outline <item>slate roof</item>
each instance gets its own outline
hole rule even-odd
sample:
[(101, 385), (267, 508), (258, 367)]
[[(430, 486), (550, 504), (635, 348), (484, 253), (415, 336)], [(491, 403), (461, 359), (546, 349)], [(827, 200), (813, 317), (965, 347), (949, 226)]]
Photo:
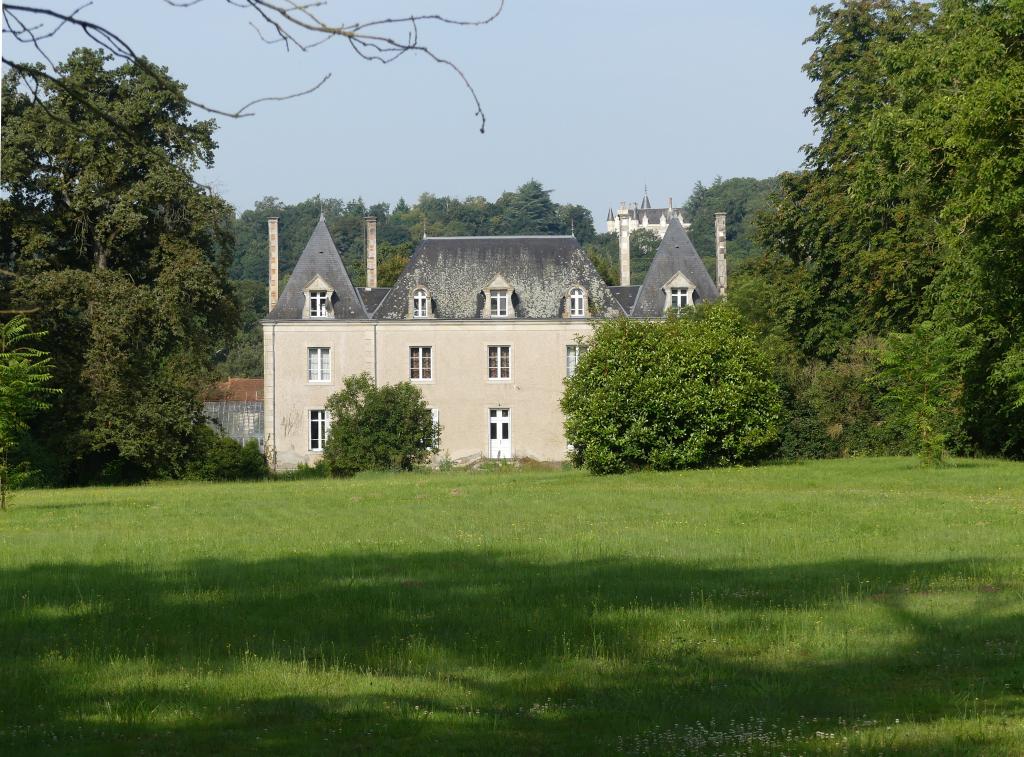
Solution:
[(364, 306), (366, 310), (371, 316), (390, 290), (390, 288), (358, 288), (357, 290), (362, 300)]
[(609, 288), (616, 299), (626, 313), (630, 312), (635, 302), (640, 289), (639, 285), (633, 286), (610, 286)]
[(318, 275), (335, 290), (332, 300), (333, 318), (337, 320), (368, 319), (368, 315), (362, 299), (357, 294), (328, 229), (322, 214), (286, 285), (281, 293), (277, 304), (268, 316), (267, 320), (302, 320), (305, 303), (304, 288)]
[(645, 193), (642, 201), (640, 207), (641, 210), (650, 209), (651, 207), (651, 203), (645, 190)]
[(484, 306), (483, 290), (500, 274), (513, 289), (512, 303), (516, 319), (555, 319), (563, 316), (565, 293), (574, 285), (583, 286), (588, 292), (591, 316), (610, 317), (624, 312), (575, 238), (571, 236), (493, 236), (488, 237), (433, 237), (421, 241), (397, 281), (374, 314), (377, 319), (404, 319), (408, 317), (408, 300), (415, 287), (424, 286), (431, 294), (434, 317), (440, 319), (476, 319), (482, 317)]
[(718, 299), (719, 294), (715, 284), (678, 219), (673, 217), (652, 261), (631, 311), (632, 317), (663, 317), (666, 303), (663, 286), (679, 271), (693, 283), (702, 300), (711, 301)]

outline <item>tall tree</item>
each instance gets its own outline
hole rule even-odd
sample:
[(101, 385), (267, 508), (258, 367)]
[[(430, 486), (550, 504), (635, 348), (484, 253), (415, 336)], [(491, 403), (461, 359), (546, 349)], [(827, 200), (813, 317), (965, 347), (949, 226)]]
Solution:
[(109, 67), (110, 57), (85, 49), (74, 51), (58, 69), (68, 86), (41, 84), (42, 91), (31, 96), (18, 90), (14, 72), (4, 76), (2, 168), (4, 243), (15, 278), (5, 296), (18, 309), (30, 310), (33, 326), (48, 333), (43, 348), (58, 358), (53, 373), (62, 395), (36, 431), (72, 481), (113, 465), (138, 475), (169, 475), (181, 470), (195, 424), (201, 419), (198, 393), (206, 379), (212, 355), (232, 334), (235, 315), (226, 275), (230, 257), (230, 207), (193, 180), (193, 171), (213, 161), (213, 121), (192, 121), (183, 87), (154, 65)]
[(506, 192), (496, 202), (499, 215), (496, 226), (496, 231), (501, 234), (550, 234), (560, 232), (560, 226), (556, 206), (550, 198), (550, 190), (546, 190), (536, 179), (531, 179), (513, 192)]
[(780, 190), (759, 229), (769, 253), (761, 264), (773, 295), (767, 316), (784, 324), (806, 356), (830, 357), (858, 334), (912, 334), (893, 343), (912, 344), (919, 355), (952, 354), (928, 369), (943, 367), (955, 375), (930, 377), (929, 383), (951, 393), (942, 402), (958, 402), (965, 430), (982, 451), (1024, 455), (1024, 221), (1024, 139), (1018, 126), (1024, 115), (1024, 6), (1005, 0), (945, 0), (936, 4), (891, 0), (851, 0), (817, 9), (816, 48), (805, 70), (819, 84), (811, 111), (821, 139), (808, 148), (804, 172), (782, 176)]
[(691, 223), (690, 235), (695, 247), (709, 267), (713, 269), (716, 251), (715, 230), (715, 212), (725, 212), (727, 217), (727, 230), (728, 253), (731, 270), (736, 270), (736, 265), (760, 255), (762, 251), (755, 239), (755, 224), (758, 213), (766, 207), (769, 195), (777, 186), (776, 178), (760, 179), (742, 177), (726, 179), (717, 176), (710, 186), (698, 182), (683, 208), (686, 219)]

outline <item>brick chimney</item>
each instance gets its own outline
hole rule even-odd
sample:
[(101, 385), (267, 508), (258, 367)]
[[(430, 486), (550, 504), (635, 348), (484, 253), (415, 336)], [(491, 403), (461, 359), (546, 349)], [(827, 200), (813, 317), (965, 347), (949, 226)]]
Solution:
[(268, 292), (269, 307), (268, 312), (272, 311), (278, 302), (279, 276), (279, 248), (278, 217), (270, 217), (268, 221), (269, 269)]
[(377, 222), (374, 216), (365, 216), (366, 230), (366, 288), (377, 288)]
[(619, 255), (620, 269), (620, 285), (627, 286), (631, 285), (630, 257), (630, 249), (629, 216), (624, 201), (620, 206), (618, 213)]
[(720, 296), (725, 297), (727, 288), (726, 231), (726, 213), (718, 211), (715, 216), (716, 260), (716, 281)]

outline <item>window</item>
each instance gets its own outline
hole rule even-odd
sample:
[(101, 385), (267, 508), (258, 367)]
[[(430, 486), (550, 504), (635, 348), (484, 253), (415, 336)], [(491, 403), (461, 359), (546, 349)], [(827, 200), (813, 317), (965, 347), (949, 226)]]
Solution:
[(584, 290), (580, 288), (575, 288), (570, 291), (569, 302), (569, 313), (570, 317), (585, 317), (585, 304), (586, 302)]
[(510, 362), (510, 346), (488, 346), (488, 378), (492, 380), (510, 379), (511, 375)]
[(688, 304), (687, 301), (688, 288), (682, 287), (673, 287), (670, 291), (670, 307), (674, 309), (680, 309), (684, 307)]
[(508, 290), (504, 289), (495, 289), (490, 291), (490, 313), (491, 317), (508, 317)]
[(575, 374), (581, 352), (580, 345), (576, 344), (566, 345), (566, 376), (571, 378)]
[(415, 290), (413, 297), (413, 318), (429, 318), (430, 302), (427, 291), (421, 288)]
[(326, 410), (321, 409), (309, 410), (309, 451), (323, 452), (329, 430), (329, 415)]
[(312, 347), (308, 349), (308, 382), (327, 383), (331, 381), (331, 371), (330, 348), (322, 347)]
[(432, 379), (432, 348), (429, 346), (416, 346), (410, 348), (410, 379), (423, 381)]
[(326, 291), (316, 290), (318, 291), (310, 291), (309, 295), (310, 299), (310, 318), (324, 318), (329, 317), (328, 306), (329, 297)]

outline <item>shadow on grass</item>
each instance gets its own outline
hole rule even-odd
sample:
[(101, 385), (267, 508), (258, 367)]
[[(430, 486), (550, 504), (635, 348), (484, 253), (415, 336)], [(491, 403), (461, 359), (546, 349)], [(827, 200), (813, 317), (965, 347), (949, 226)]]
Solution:
[[(128, 565), (46, 564), (0, 573), (0, 670), (8, 693), (0, 703), (0, 740), (27, 751), (84, 751), (101, 743), (103, 752), (332, 753), (339, 752), (477, 753), (494, 750), (524, 754), (631, 751), (680, 752), (746, 745), (772, 752), (785, 728), (813, 736), (821, 723), (913, 720), (920, 724), (984, 714), (1015, 719), (1024, 713), (1024, 628), (1019, 594), (990, 583), (988, 576), (1013, 569), (971, 560), (892, 564), (867, 560), (743, 569), (670, 562), (607, 559), (541, 564), (496, 553), (448, 552), (375, 555), (364, 552), (246, 562), (206, 559), (165, 572)], [(799, 650), (782, 662), (767, 659), (765, 648), (786, 649), (787, 634), (808, 638), (797, 626), (816, 614), (833, 624), (851, 607), (881, 614), (877, 633), (894, 635), (891, 643)], [(947, 740), (922, 735), (921, 752), (984, 752), (988, 743)], [(954, 586), (956, 603), (932, 611), (919, 605), (942, 598)], [(693, 731), (691, 725), (714, 721), (723, 725), (715, 738)]]

